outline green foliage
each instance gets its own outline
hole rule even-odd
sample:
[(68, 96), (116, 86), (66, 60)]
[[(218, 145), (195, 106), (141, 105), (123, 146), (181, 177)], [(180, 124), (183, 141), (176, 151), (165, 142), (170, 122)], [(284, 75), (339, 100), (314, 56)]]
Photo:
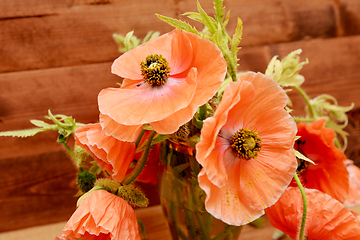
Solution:
[(273, 78), (278, 82), (280, 86), (285, 87), (291, 86), (292, 87), (296, 86), (299, 87), (305, 80), (303, 76), (299, 74), (299, 72), (303, 66), (309, 63), (308, 59), (300, 63), (300, 55), (302, 51), (301, 49), (296, 49), (298, 50), (293, 51), (281, 60), (277, 60), (278, 56), (274, 56), (271, 60), (266, 70), (265, 75), (269, 76)]
[(140, 45), (141, 44), (145, 43), (159, 36), (161, 34), (157, 31), (149, 31), (143, 40), (138, 39), (137, 37), (133, 35), (134, 31), (130, 31), (124, 36), (120, 34), (113, 34), (113, 38), (116, 43), (118, 44), (118, 48), (119, 52), (123, 53), (128, 51)]
[[(314, 118), (318, 119), (323, 118), (327, 119), (326, 123), (326, 127), (332, 128), (341, 138), (343, 143), (341, 147), (339, 142), (337, 144), (343, 151), (347, 148), (347, 137), (348, 133), (343, 130), (348, 124), (348, 118), (346, 112), (350, 111), (354, 106), (353, 102), (350, 106), (345, 107), (339, 106), (337, 101), (334, 97), (327, 94), (322, 94), (310, 100), (310, 104), (315, 115)], [(309, 109), (307, 107), (308, 115), (310, 115)]]
[(160, 19), (164, 21), (170, 25), (178, 29), (183, 30), (189, 32), (196, 33), (194, 34), (200, 35), (198, 31), (197, 31), (195, 27), (193, 27), (189, 24), (183, 21), (176, 19), (168, 17), (158, 14), (155, 15)]
[(75, 129), (82, 124), (76, 123), (74, 119), (71, 117), (63, 115), (53, 115), (50, 110), (48, 110), (48, 116), (44, 117), (51, 120), (55, 124), (50, 124), (40, 120), (30, 120), (30, 122), (38, 128), (10, 131), (0, 132), (0, 136), (22, 137), (21, 138), (34, 136), (38, 133), (43, 132), (49, 130), (54, 130), (58, 131), (60, 135), (60, 139), (66, 140), (70, 135), (74, 133)]
[(197, 31), (195, 27), (191, 26), (190, 24), (180, 20), (164, 16), (157, 14), (159, 18), (172, 26), (178, 29), (194, 33), (213, 42), (221, 50), (226, 61), (228, 66), (228, 73), (233, 82), (237, 80), (236, 75), (236, 69), (238, 65), (238, 61), (237, 54), (240, 48), (239, 45), (241, 40), (243, 27), (242, 22), (240, 18), (238, 18), (237, 26), (234, 34), (232, 38), (228, 35), (225, 28), (229, 20), (230, 15), (229, 11), (226, 15), (226, 17), (224, 20), (225, 7), (223, 7), (223, 0), (215, 0), (214, 2), (215, 16), (213, 17), (209, 16), (204, 10), (201, 6), (199, 2), (197, 2), (197, 8), (198, 12), (189, 12), (182, 14), (188, 18), (201, 23), (204, 25), (204, 30), (200, 32)]

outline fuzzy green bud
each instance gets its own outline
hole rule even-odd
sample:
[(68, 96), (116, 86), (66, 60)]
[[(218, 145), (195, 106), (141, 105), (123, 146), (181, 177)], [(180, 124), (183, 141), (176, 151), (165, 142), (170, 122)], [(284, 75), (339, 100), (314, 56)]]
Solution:
[(125, 185), (120, 187), (118, 191), (117, 195), (122, 198), (130, 205), (134, 207), (147, 207), (149, 203), (149, 202), (145, 195), (137, 188), (134, 185), (130, 184), (129, 185)]
[(92, 174), (87, 171), (86, 171), (81, 168), (80, 167), (80, 172), (78, 173), (77, 180), (78, 187), (83, 193), (87, 192), (94, 187), (94, 184), (96, 180), (96, 177)]

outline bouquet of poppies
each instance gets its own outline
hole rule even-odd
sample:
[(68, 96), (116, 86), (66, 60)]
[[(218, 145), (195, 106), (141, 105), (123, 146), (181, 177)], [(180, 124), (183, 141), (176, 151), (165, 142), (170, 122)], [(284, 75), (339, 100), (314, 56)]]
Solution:
[[(265, 73), (237, 72), (239, 61), (237, 55), (242, 36), (242, 22), (239, 17), (233, 36), (229, 36), (226, 30), (229, 17), (221, 0), (214, 0), (215, 17), (211, 17), (198, 5), (198, 12), (187, 12), (186, 16), (205, 25), (201, 31), (184, 21), (160, 15), (156, 16), (174, 27), (173, 31), (161, 35), (157, 32), (150, 32), (142, 41), (134, 36), (133, 32), (123, 35), (114, 34), (114, 38), (123, 54), (113, 62), (111, 71), (123, 79), (120, 87), (103, 89), (98, 95), (99, 123), (79, 124), (73, 118), (65, 115), (53, 115), (50, 110), (47, 117), (53, 124), (38, 120), (30, 120), (37, 128), (18, 131), (1, 132), (0, 136), (30, 137), (43, 131), (54, 130), (59, 132), (58, 142), (63, 145), (79, 169), (77, 182), (79, 189), (78, 207), (57, 239), (141, 239), (139, 230), (144, 228), (136, 219), (134, 208), (148, 206), (148, 200), (142, 191), (133, 183), (138, 181), (159, 184), (162, 205), (174, 239), (230, 239), (237, 237), (242, 225), (250, 223), (267, 214), (273, 226), (294, 239), (360, 239), (360, 217), (344, 206), (360, 203), (360, 197), (356, 189), (360, 180), (360, 170), (343, 154), (347, 144), (347, 133), (343, 130), (347, 124), (346, 112), (354, 106), (341, 107), (332, 96), (324, 94), (312, 99), (300, 88), (305, 79), (299, 72), (308, 61), (300, 62), (301, 49), (295, 50), (280, 61), (276, 55), (272, 58)], [(287, 91), (297, 91), (306, 103), (306, 116), (297, 116), (287, 95)], [(218, 234), (208, 231), (215, 220), (226, 225)], [(68, 146), (68, 139), (75, 137), (75, 147)], [(182, 219), (185, 223), (185, 227), (179, 225)]]

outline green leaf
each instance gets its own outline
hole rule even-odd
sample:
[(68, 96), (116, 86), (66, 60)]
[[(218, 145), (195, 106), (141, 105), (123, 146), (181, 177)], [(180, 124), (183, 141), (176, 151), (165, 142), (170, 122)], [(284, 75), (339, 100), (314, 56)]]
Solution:
[(6, 136), (17, 137), (21, 137), (21, 138), (33, 136), (40, 132), (42, 132), (50, 129), (42, 128), (32, 128), (34, 129), (30, 129), (20, 130), (10, 131), (0, 132), (0, 136)]
[(129, 32), (128, 32), (125, 37), (124, 43), (126, 48), (126, 52), (127, 51), (131, 50), (131, 38), (134, 32), (134, 30)]
[(214, 34), (216, 31), (216, 22), (213, 18), (209, 17), (205, 11), (202, 8), (198, 0), (197, 3), (197, 8), (200, 14), (204, 24), (208, 29), (211, 34)]
[(144, 223), (140, 220), (138, 219), (137, 221), (140, 228), (142, 234), (144, 238), (145, 240), (146, 238), (146, 231)]
[(31, 123), (36, 126), (42, 128), (47, 128), (49, 129), (53, 127), (55, 125), (52, 125), (40, 120), (30, 120)]
[(157, 32), (151, 31), (150, 30), (144, 38), (142, 42), (143, 43), (145, 43), (153, 39), (158, 37), (160, 34), (160, 32), (156, 31)]
[(223, 0), (214, 0), (215, 17), (215, 18), (219, 23), (223, 23), (223, 22), (225, 7), (223, 7)]
[(197, 28), (193, 27), (189, 24), (183, 21), (176, 19), (168, 17), (158, 14), (155, 15), (158, 17), (158, 18), (172, 26), (177, 28), (178, 29), (183, 30), (194, 33), (198, 35), (199, 35), (199, 32), (195, 29)]
[(182, 14), (183, 16), (187, 16), (188, 18), (198, 22), (203, 23), (203, 20), (200, 14), (196, 12), (187, 12)]
[(308, 158), (298, 151), (294, 149), (293, 149), (295, 153), (295, 156), (300, 159), (304, 160), (313, 164), (316, 165), (312, 160)]
[(231, 50), (234, 56), (236, 57), (238, 50), (240, 50), (240, 48), (238, 46), (240, 43), (242, 39), (243, 24), (241, 19), (239, 17), (238, 19), (237, 26), (231, 42)]

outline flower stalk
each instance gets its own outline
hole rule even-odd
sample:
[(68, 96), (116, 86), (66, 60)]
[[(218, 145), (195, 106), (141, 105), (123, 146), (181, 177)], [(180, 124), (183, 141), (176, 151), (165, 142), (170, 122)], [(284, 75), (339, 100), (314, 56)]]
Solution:
[(298, 177), (296, 171), (294, 177), (294, 178), (300, 190), (302, 196), (303, 202), (303, 213), (301, 225), (299, 235), (299, 240), (303, 240), (307, 238), (304, 238), (304, 232), (306, 219), (307, 211), (307, 201), (305, 191)]
[(154, 137), (156, 133), (155, 131), (152, 131), (147, 141), (146, 147), (140, 159), (133, 170), (130, 174), (126, 175), (122, 183), (124, 184), (122, 185), (127, 185), (133, 182), (136, 178), (141, 172), (144, 167), (149, 153), (151, 149), (151, 146), (152, 140)]

